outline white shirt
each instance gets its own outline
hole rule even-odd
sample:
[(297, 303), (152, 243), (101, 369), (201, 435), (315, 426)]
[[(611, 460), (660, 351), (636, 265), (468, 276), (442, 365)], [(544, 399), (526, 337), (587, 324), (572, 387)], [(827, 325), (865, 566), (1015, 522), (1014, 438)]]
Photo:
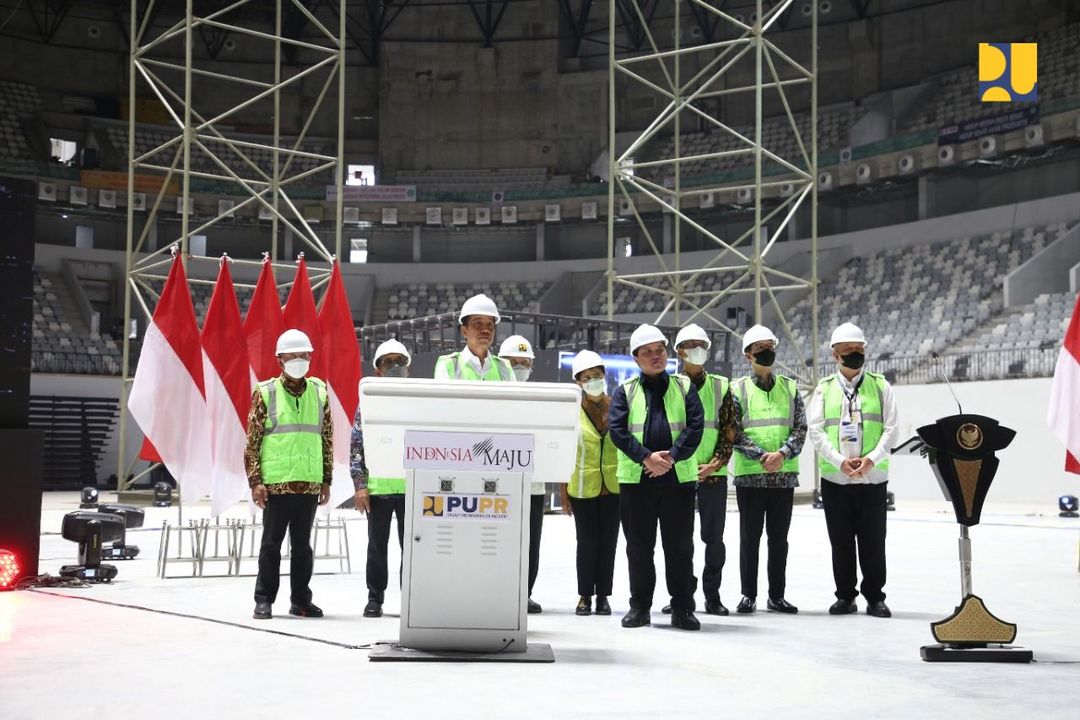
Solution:
[[(882, 381), (882, 434), (877, 446), (864, 453), (866, 457), (874, 463), (875, 467), (866, 476), (850, 477), (840, 471), (826, 475), (825, 479), (838, 484), (877, 484), (887, 482), (887, 472), (877, 467), (887, 458), (892, 447), (898, 426), (898, 415), (895, 397), (890, 384), (886, 381)], [(832, 447), (825, 430), (824, 400), (819, 387), (813, 395), (807, 409), (808, 437), (821, 458), (838, 469), (847, 457), (840, 451)], [(864, 374), (861, 372), (850, 382), (839, 371), (836, 376), (841, 388), (849, 395), (853, 394)], [(858, 423), (857, 438), (861, 448), (862, 434), (862, 424)], [(850, 412), (845, 407), (844, 414)]]

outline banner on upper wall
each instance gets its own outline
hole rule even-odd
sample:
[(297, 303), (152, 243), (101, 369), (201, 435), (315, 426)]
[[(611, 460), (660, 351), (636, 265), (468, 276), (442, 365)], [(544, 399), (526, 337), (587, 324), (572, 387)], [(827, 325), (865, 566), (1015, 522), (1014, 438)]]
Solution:
[[(80, 175), (80, 185), (87, 188), (91, 188), (121, 191), (126, 193), (128, 185), (128, 174), (124, 172), (119, 172), (95, 170), (81, 170)], [(134, 192), (157, 193), (161, 187), (165, 176), (137, 174), (134, 177)], [(170, 194), (179, 194), (179, 182), (174, 179), (167, 183), (165, 193)]]
[(1024, 128), (1039, 121), (1039, 109), (1036, 104), (1025, 108), (988, 117), (979, 118), (940, 128), (938, 135), (938, 146), (962, 143), (989, 135), (1000, 134)]
[[(416, 202), (416, 187), (412, 185), (350, 185), (343, 188), (343, 197), (346, 202), (374, 202), (383, 203)], [(326, 202), (333, 202), (337, 201), (337, 187), (333, 185), (326, 185)]]

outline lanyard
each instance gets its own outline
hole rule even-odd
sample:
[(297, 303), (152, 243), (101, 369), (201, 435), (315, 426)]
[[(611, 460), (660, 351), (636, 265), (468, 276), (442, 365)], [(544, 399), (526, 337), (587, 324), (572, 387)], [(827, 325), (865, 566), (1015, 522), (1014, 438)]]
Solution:
[(850, 394), (841, 382), (840, 387), (848, 403), (848, 412), (850, 417), (855, 409), (855, 404), (862, 384), (865, 379), (865, 374), (864, 372), (855, 385), (853, 390)]

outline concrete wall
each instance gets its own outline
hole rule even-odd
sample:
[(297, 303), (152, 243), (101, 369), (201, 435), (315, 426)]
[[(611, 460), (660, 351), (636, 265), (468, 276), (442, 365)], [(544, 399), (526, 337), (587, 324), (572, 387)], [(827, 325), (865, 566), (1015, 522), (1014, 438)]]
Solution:
[(1072, 228), (1069, 232), (1047, 247), (1022, 266), (1005, 277), (1003, 285), (1004, 293), (1004, 302), (1006, 307), (1020, 306), (1032, 303), (1038, 295), (1046, 293), (1057, 293), (1069, 291), (1071, 287), (1069, 273), (1069, 269), (1080, 261), (1080, 226)]

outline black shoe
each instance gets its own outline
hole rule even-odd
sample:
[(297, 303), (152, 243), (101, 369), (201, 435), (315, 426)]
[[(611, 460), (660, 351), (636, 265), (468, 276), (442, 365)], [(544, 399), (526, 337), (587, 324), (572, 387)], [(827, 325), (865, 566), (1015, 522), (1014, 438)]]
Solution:
[(621, 623), (624, 628), (634, 628), (651, 625), (651, 619), (649, 611), (645, 609), (635, 608), (631, 608), (627, 614), (622, 619)]
[(736, 612), (740, 614), (748, 614), (756, 612), (756, 599), (751, 597), (743, 596), (737, 607)]
[(542, 613), (542, 606), (538, 603), (531, 599), (531, 596), (527, 602), (527, 610), (528, 614), (538, 614)]
[(611, 607), (606, 596), (597, 596), (595, 607), (595, 614), (598, 615), (608, 616), (612, 614)]
[(700, 622), (696, 617), (692, 611), (686, 610), (673, 610), (671, 617), (671, 626), (683, 630), (694, 631), (700, 630)]
[(858, 612), (857, 604), (854, 599), (848, 600), (844, 600), (838, 600), (829, 607), (828, 611), (830, 615), (840, 615), (856, 613)]
[(363, 611), (363, 617), (375, 618), (383, 616), (382, 605), (383, 604), (374, 599), (369, 599), (369, 600)]
[(272, 619), (272, 605), (268, 602), (257, 602), (253, 614), (253, 619)]
[(662, 614), (668, 615), (672, 614), (672, 608), (670, 604), (664, 606), (661, 610)]
[(782, 598), (777, 599), (769, 598), (767, 604), (767, 608), (769, 611), (787, 614), (797, 614), (799, 609)]
[(324, 613), (321, 609), (312, 603), (309, 602), (302, 605), (292, 604), (288, 614), (300, 617), (309, 617), (316, 618), (323, 617)]
[(725, 616), (729, 615), (729, 610), (724, 606), (720, 600), (706, 600), (705, 605), (705, 613), (709, 615)]
[(592, 614), (591, 603), (590, 597), (585, 596), (581, 596), (575, 610), (575, 614), (579, 616), (587, 616)]
[(891, 611), (882, 599), (878, 601), (870, 602), (865, 610), (867, 614), (875, 617), (886, 618), (891, 617)]

